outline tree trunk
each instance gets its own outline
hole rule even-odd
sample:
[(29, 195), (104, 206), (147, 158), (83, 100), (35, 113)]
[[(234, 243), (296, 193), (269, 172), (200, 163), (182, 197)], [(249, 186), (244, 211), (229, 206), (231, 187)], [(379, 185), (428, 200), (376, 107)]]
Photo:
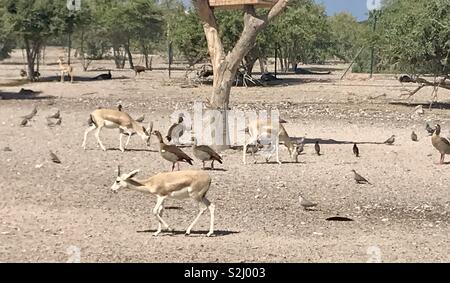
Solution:
[(214, 13), (207, 0), (193, 0), (193, 3), (197, 10), (199, 16), (203, 23), (203, 27), (208, 45), (208, 50), (213, 68), (213, 92), (210, 101), (210, 108), (221, 110), (223, 119), (223, 139), (226, 143), (224, 147), (229, 146), (226, 116), (226, 111), (229, 107), (229, 98), (233, 82), (238, 68), (245, 55), (254, 47), (258, 33), (263, 30), (272, 19), (282, 12), (290, 0), (279, 0), (266, 15), (261, 16), (257, 16), (253, 5), (244, 5), (244, 27), (240, 37), (233, 49), (226, 55), (219, 35), (217, 22)]
[(41, 51), (40, 50), (39, 43), (35, 42), (34, 41), (32, 45), (28, 38), (24, 38), (26, 52), (27, 62), (27, 79), (30, 81), (34, 81), (34, 71), (35, 73), (34, 67), (37, 53)]
[(134, 69), (134, 67), (132, 55), (130, 48), (130, 40), (128, 37), (127, 42), (127, 44), (125, 46), (125, 50), (126, 50), (129, 63), (130, 69)]

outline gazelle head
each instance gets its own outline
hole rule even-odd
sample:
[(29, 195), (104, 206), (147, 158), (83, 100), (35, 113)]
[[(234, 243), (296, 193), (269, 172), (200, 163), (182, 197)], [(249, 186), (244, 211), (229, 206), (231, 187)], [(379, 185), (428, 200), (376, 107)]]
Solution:
[(147, 128), (143, 126), (142, 128), (143, 132), (140, 134), (139, 134), (144, 141), (145, 143), (146, 141), (147, 146), (150, 146), (151, 136), (153, 129), (153, 122), (149, 122)]
[(128, 187), (128, 182), (126, 181), (137, 175), (139, 171), (139, 169), (133, 171), (127, 174), (121, 174), (120, 171), (120, 166), (118, 166), (118, 175), (115, 181), (111, 187), (111, 189), (115, 194), (120, 188), (124, 188)]

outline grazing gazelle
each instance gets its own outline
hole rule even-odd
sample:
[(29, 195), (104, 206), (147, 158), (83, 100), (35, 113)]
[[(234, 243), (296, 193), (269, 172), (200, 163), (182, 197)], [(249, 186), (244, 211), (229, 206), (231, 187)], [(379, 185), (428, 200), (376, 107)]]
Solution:
[(85, 130), (84, 137), (82, 147), (86, 150), (86, 141), (88, 133), (96, 129), (97, 129), (95, 134), (98, 143), (103, 150), (106, 151), (106, 149), (103, 145), (99, 137), (100, 132), (103, 127), (109, 128), (110, 129), (119, 128), (120, 131), (120, 135), (119, 139), (120, 143), (120, 150), (124, 153), (124, 148), (122, 144), (122, 139), (125, 134), (127, 134), (128, 138), (125, 146), (127, 146), (129, 142), (130, 138), (133, 133), (137, 134), (146, 142), (147, 146), (150, 146), (151, 131), (153, 127), (153, 123), (149, 122), (147, 129), (138, 123), (134, 120), (125, 112), (113, 109), (95, 109), (90, 115), (89, 124), (89, 128)]
[(120, 167), (118, 167), (118, 176), (111, 189), (114, 193), (121, 188), (127, 188), (156, 195), (157, 199), (153, 212), (158, 220), (158, 230), (152, 235), (156, 236), (162, 231), (162, 224), (167, 230), (171, 231), (168, 224), (162, 219), (162, 215), (164, 208), (163, 204), (166, 199), (182, 199), (191, 198), (200, 204), (201, 202), (205, 207), (199, 206), (200, 210), (198, 214), (184, 234), (189, 235), (193, 227), (202, 215), (208, 208), (210, 213), (210, 225), (209, 232), (205, 235), (210, 236), (214, 233), (214, 216), (215, 206), (205, 197), (210, 187), (211, 183), (211, 178), (205, 171), (181, 171), (160, 173), (144, 180), (133, 179), (140, 170), (135, 170), (127, 174), (120, 174)]
[(59, 65), (59, 67), (61, 75), (61, 82), (64, 82), (64, 74), (66, 74), (67, 72), (68, 77), (69, 75), (71, 79), (71, 83), (73, 83), (73, 68), (72, 66), (67, 64), (63, 64), (63, 57), (59, 57), (58, 61), (57, 62)]
[(285, 121), (280, 119), (278, 126), (278, 128), (274, 128), (270, 120), (269, 121), (263, 120), (255, 120), (249, 123), (248, 127), (246, 130), (250, 136), (249, 140), (244, 142), (243, 153), (243, 163), (246, 164), (246, 159), (247, 145), (257, 143), (261, 137), (270, 137), (272, 134), (274, 138), (274, 143), (273, 145), (275, 148), (276, 161), (280, 164), (282, 163), (279, 159), (279, 142), (282, 141), (287, 148), (291, 157), (296, 150), (297, 145), (289, 136), (282, 124)]

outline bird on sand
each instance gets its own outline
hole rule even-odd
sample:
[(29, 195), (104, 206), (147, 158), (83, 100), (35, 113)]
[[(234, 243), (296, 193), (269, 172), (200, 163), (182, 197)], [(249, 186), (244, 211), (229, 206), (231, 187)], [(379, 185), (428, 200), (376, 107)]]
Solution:
[(20, 124), (20, 126), (24, 126), (23, 127), (29, 124), (29, 119), (25, 118), (25, 120), (24, 118)]
[(366, 183), (371, 184), (368, 180), (363, 177), (354, 170), (351, 171), (354, 173), (354, 177), (355, 181), (359, 184), (364, 184)]
[(353, 148), (353, 152), (356, 157), (359, 157), (359, 148), (358, 148), (356, 143), (354, 143)]
[(384, 142), (384, 144), (391, 145), (395, 142), (395, 137), (397, 136), (393, 135), (391, 137)]
[(37, 112), (37, 108), (35, 105), (31, 113), (27, 115), (21, 117), (29, 120), (31, 119), (36, 115), (38, 111)]
[(434, 131), (436, 130), (432, 128), (429, 124), (430, 123), (426, 123), (426, 128), (425, 126), (426, 131), (430, 134), (428, 135), (433, 135)]
[(318, 156), (322, 155), (321, 154), (320, 151), (321, 149), (320, 148), (319, 141), (316, 141), (315, 144), (315, 151)]
[(208, 161), (212, 161), (211, 164), (211, 169), (214, 169), (214, 161), (216, 161), (222, 164), (222, 157), (210, 147), (206, 145), (197, 145), (197, 140), (194, 136), (192, 139), (193, 143), (193, 152), (194, 156), (202, 161), (203, 165), (203, 169), (205, 169), (205, 162)]
[(315, 203), (314, 203), (306, 199), (301, 195), (300, 194), (299, 199), (300, 205), (305, 209), (303, 210), (308, 210), (317, 206), (319, 204)]
[(411, 136), (411, 140), (417, 142), (415, 141), (419, 141), (418, 140), (417, 134), (413, 131), (412, 130)]
[(57, 110), (57, 112), (53, 114), (48, 116), (47, 118), (52, 118), (56, 119), (60, 118), (60, 110)]
[(117, 108), (119, 110), (117, 111), (122, 111), (123, 107), (120, 103)]
[(140, 123), (144, 121), (145, 117), (145, 115), (140, 116), (139, 118), (135, 119), (135, 121)]
[(51, 151), (50, 150), (50, 154), (51, 160), (55, 163), (61, 164), (59, 163), (61, 163), (60, 159), (56, 156), (56, 154)]
[(159, 141), (160, 147), (160, 153), (163, 158), (168, 161), (172, 162), (172, 172), (174, 169), (176, 163), (178, 166), (178, 171), (179, 169), (179, 162), (186, 162), (192, 165), (192, 163), (193, 159), (176, 146), (174, 145), (169, 145), (165, 144), (161, 134), (159, 131), (154, 131), (153, 134), (156, 135)]
[(179, 115), (177, 123), (174, 123), (169, 129), (166, 138), (169, 142), (173, 139), (175, 144), (178, 144), (179, 142), (179, 138), (184, 135), (185, 126), (183, 123), (183, 117)]
[(450, 141), (445, 138), (440, 136), (441, 128), (439, 124), (437, 124), (436, 127), (435, 131), (432, 137), (432, 143), (433, 147), (439, 151), (441, 155), (440, 161), (439, 164), (444, 164), (444, 159), (446, 154), (450, 154)]

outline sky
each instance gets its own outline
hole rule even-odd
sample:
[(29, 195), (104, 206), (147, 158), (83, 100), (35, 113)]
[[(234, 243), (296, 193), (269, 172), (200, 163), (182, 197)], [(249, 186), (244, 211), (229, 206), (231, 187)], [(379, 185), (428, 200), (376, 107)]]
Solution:
[[(368, 13), (366, 4), (367, 0), (315, 0), (316, 3), (324, 4), (326, 8), (328, 16), (331, 16), (337, 13), (345, 11), (350, 13), (354, 16), (360, 21), (368, 19), (367, 13)], [(189, 0), (183, 0), (184, 3), (190, 6), (192, 2)]]
[(368, 15), (367, 4), (367, 0), (315, 0), (317, 3), (324, 4), (326, 8), (327, 13), (330, 17), (336, 13), (343, 12), (349, 12), (360, 21), (367, 19)]

